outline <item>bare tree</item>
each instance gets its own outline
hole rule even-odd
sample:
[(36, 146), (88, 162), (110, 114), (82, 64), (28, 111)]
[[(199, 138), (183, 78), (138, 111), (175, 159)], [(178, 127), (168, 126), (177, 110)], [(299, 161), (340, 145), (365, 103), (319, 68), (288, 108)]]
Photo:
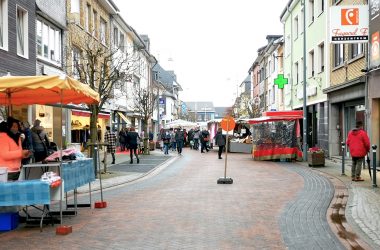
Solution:
[(99, 104), (92, 104), (88, 106), (91, 112), (90, 121), (91, 142), (97, 142), (98, 140), (97, 125), (98, 115), (106, 102), (112, 98), (115, 98), (114, 92), (114, 88), (122, 88), (126, 89), (126, 83), (131, 81), (130, 77), (135, 69), (138, 60), (134, 53), (123, 52), (118, 48), (107, 47), (95, 39), (89, 36), (87, 39), (76, 39), (75, 35), (72, 35), (71, 40), (76, 42), (69, 43), (73, 45), (70, 51), (68, 51), (68, 57), (72, 59), (73, 65), (68, 65), (69, 70), (68, 71), (79, 80), (89, 86), (99, 94), (100, 100)]
[(258, 105), (256, 105), (250, 97), (249, 95), (243, 94), (242, 94), (239, 101), (239, 107), (238, 109), (239, 117), (253, 118), (261, 116), (260, 115), (260, 111)]
[(148, 136), (148, 124), (153, 114), (153, 113), (157, 106), (158, 90), (154, 91), (153, 87), (149, 86), (146, 87), (142, 86), (138, 83), (134, 83), (132, 94), (132, 98), (133, 102), (131, 104), (131, 110), (138, 115), (141, 119), (143, 123), (143, 129), (145, 137), (144, 140), (144, 154), (149, 154)]

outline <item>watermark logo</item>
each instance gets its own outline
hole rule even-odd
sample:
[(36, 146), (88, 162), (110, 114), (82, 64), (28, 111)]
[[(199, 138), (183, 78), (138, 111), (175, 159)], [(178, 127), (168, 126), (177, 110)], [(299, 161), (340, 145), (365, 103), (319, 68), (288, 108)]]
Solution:
[(359, 25), (359, 9), (357, 8), (352, 8), (344, 9), (345, 8), (341, 9), (341, 25)]

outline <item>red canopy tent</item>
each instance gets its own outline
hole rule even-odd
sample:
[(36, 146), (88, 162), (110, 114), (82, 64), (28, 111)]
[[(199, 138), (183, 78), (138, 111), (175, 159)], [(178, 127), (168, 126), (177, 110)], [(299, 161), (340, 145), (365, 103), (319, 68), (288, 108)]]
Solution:
[(303, 119), (303, 111), (268, 111), (263, 113), (262, 117), (250, 119), (248, 123), (253, 125), (253, 148), (252, 155), (255, 160), (293, 159), (298, 159), (302, 158), (302, 152), (299, 147), (298, 139), (300, 136), (300, 128), (299, 119)]

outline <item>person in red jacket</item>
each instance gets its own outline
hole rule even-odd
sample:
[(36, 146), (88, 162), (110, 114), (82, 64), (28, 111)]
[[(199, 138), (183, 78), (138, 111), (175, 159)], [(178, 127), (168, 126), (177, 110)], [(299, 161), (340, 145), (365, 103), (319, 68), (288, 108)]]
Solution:
[(352, 167), (351, 171), (352, 181), (361, 181), (365, 180), (360, 177), (361, 173), (361, 168), (365, 161), (364, 159), (366, 155), (370, 149), (370, 143), (369, 138), (367, 134), (363, 129), (363, 121), (357, 121), (356, 124), (356, 128), (355, 128), (349, 132), (346, 143), (349, 149), (350, 153), (352, 157)]

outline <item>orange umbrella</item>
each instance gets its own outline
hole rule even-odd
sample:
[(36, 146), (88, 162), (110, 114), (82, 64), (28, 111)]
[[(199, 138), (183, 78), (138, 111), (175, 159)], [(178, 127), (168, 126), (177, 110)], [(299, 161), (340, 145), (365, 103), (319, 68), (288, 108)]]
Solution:
[(78, 104), (83, 103), (90, 104), (99, 103), (99, 94), (88, 86), (70, 77), (61, 78), (58, 76), (6, 76), (4, 77), (0, 77), (0, 105), (17, 105), (40, 104), (52, 104), (56, 103), (67, 104), (71, 103)]

